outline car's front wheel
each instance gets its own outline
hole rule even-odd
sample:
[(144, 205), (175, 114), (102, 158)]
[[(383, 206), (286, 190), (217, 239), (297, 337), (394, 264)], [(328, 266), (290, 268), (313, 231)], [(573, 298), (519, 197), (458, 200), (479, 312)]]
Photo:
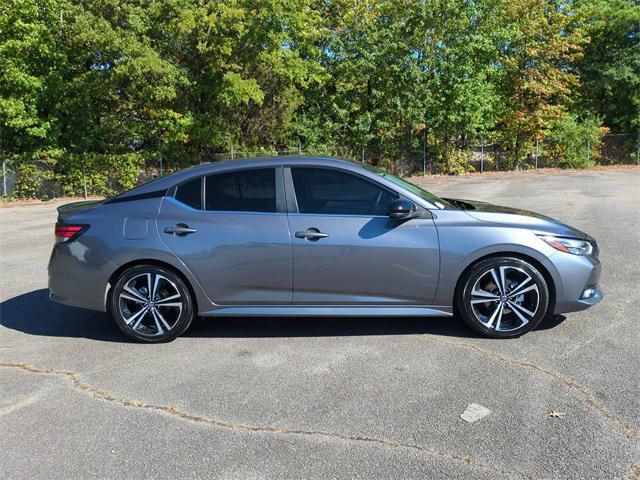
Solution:
[(111, 313), (116, 323), (121, 330), (130, 337), (138, 341), (153, 343), (171, 341), (184, 332), (190, 325), (194, 317), (193, 304), (189, 290), (180, 276), (168, 269), (152, 265), (139, 265), (128, 269), (122, 273), (114, 285), (110, 299), (110, 307)]
[(547, 314), (551, 308), (550, 303), (549, 287), (544, 277), (536, 267), (520, 258), (510, 257), (494, 257), (479, 262), (470, 268), (461, 280), (461, 286), (457, 293), (457, 310), (469, 326), (483, 335), (494, 338), (503, 338), (516, 337), (535, 328)]

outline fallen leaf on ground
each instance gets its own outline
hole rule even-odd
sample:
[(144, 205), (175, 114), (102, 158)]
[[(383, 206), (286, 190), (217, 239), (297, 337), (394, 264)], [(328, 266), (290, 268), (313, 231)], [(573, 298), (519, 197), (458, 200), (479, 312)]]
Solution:
[(561, 412), (552, 410), (552, 411), (548, 412), (550, 417), (559, 418), (566, 416), (568, 414), (565, 412)]

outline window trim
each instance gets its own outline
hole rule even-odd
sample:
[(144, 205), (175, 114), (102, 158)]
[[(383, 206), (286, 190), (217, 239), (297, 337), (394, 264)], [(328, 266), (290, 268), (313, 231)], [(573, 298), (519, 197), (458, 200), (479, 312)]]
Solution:
[(288, 165), (283, 168), (284, 174), (287, 210), (289, 214), (321, 216), (359, 217), (372, 218), (388, 218), (388, 215), (358, 214), (332, 213), (312, 213), (300, 212), (298, 205), (297, 197), (295, 191), (295, 187), (292, 175), (292, 169), (296, 168), (319, 169), (336, 171), (357, 177), (363, 181), (368, 182), (381, 189), (388, 192), (393, 195), (395, 199), (400, 198), (407, 198), (393, 189), (374, 180), (366, 176), (350, 170), (332, 166), (320, 165), (304, 165)]
[(167, 196), (169, 189), (162, 189), (148, 192), (125, 196), (118, 195), (110, 198), (104, 201), (104, 204), (108, 204), (121, 203), (140, 200), (154, 198), (161, 198)]

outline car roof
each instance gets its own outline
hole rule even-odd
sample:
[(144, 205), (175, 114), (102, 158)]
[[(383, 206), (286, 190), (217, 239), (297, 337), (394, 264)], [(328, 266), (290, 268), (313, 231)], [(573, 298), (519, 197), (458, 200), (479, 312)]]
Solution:
[(351, 160), (319, 156), (289, 155), (285, 156), (278, 156), (260, 157), (229, 160), (211, 163), (205, 163), (197, 167), (194, 167), (193, 172), (200, 168), (205, 173), (233, 169), (247, 168), (248, 167), (253, 168), (263, 166), (281, 166), (306, 164), (313, 165), (339, 166), (352, 168), (354, 167), (361, 168), (359, 164)]
[(332, 167), (350, 171), (372, 179), (395, 191), (401, 192), (406, 197), (427, 208), (434, 208), (430, 202), (407, 189), (380, 176), (364, 167), (361, 163), (350, 160), (340, 159), (331, 157), (315, 156), (293, 155), (289, 156), (277, 156), (230, 160), (211, 163), (205, 163), (179, 171), (165, 177), (158, 178), (152, 181), (134, 188), (117, 196), (119, 200), (134, 196), (144, 198), (148, 196), (156, 196), (181, 183), (195, 177), (227, 171), (231, 171), (248, 168), (287, 166), (300, 165)]
[(202, 164), (181, 170), (165, 177), (158, 178), (118, 195), (118, 198), (124, 198), (134, 195), (139, 195), (160, 190), (165, 190), (193, 177), (231, 170), (248, 168), (271, 167), (293, 165), (305, 165), (337, 167), (354, 171), (366, 171), (362, 166), (354, 161), (329, 157), (296, 155), (286, 156), (259, 157), (247, 159), (238, 159)]

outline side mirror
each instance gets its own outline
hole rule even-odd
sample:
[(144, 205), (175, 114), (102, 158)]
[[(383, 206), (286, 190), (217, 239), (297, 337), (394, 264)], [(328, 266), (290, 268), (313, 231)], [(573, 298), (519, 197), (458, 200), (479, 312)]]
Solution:
[(416, 207), (414, 203), (410, 201), (405, 199), (400, 198), (394, 200), (391, 204), (388, 211), (388, 217), (395, 219), (407, 219), (412, 218), (416, 211)]

